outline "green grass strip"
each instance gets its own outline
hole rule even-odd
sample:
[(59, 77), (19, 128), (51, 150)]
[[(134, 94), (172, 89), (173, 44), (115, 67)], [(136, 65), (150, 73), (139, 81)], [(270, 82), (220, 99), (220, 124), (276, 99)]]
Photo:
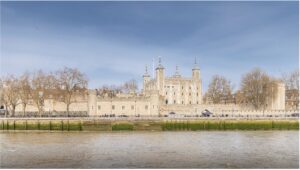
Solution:
[(134, 127), (132, 124), (126, 123), (121, 123), (117, 124), (113, 124), (112, 126), (112, 130), (115, 131), (119, 131), (124, 130), (131, 131), (135, 128)]

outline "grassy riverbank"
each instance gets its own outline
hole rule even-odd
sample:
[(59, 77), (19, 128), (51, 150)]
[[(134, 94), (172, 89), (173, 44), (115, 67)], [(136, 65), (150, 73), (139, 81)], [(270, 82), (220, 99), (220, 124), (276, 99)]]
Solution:
[(209, 130), (299, 130), (299, 120), (181, 120), (157, 121), (145, 120), (133, 121), (125, 120), (121, 121), (101, 120), (13, 120), (0, 120), (0, 130), (31, 130), (64, 131), (120, 131), (124, 130), (129, 131), (186, 131)]

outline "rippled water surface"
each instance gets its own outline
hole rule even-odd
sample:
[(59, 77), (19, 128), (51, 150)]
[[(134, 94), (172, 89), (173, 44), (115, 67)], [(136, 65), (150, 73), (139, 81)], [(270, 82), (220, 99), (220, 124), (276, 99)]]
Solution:
[(297, 131), (202, 131), (200, 132), (118, 132), (114, 133), (88, 132), (0, 132), (0, 167), (3, 168), (299, 168), (299, 135)]

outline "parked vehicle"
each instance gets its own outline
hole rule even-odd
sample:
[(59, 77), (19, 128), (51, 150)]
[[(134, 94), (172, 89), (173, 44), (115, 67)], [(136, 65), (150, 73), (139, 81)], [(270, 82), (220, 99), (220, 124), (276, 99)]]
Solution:
[(206, 109), (200, 113), (202, 113), (202, 116), (207, 117), (209, 117), (213, 115), (213, 113)]
[(6, 110), (1, 108), (0, 111), (0, 116), (4, 116), (6, 112)]

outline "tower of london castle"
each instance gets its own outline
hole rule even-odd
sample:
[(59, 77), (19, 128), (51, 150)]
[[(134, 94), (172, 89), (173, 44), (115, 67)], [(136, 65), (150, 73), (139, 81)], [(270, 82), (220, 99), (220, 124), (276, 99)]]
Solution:
[[(213, 105), (203, 104), (202, 99), (202, 82), (200, 69), (195, 60), (191, 77), (183, 77), (179, 74), (178, 67), (176, 67), (176, 71), (174, 75), (170, 76), (166, 76), (164, 67), (159, 58), (159, 62), (155, 70), (155, 77), (152, 77), (148, 74), (147, 67), (143, 76), (143, 88), (140, 94), (133, 93), (131, 94), (119, 94), (113, 97), (97, 95), (96, 91), (90, 90), (89, 93), (88, 106), (89, 114), (97, 116), (102, 115), (122, 115), (135, 116), (142, 115), (151, 116), (158, 115), (163, 116), (171, 113), (176, 114), (190, 114), (192, 115), (199, 114), (206, 109), (216, 113), (226, 112), (235, 110), (237, 111), (245, 109), (244, 107), (234, 104), (218, 104)], [(284, 110), (285, 102), (284, 98), (285, 94), (284, 84), (278, 84), (278, 95), (270, 99), (269, 110)]]
[[(76, 102), (73, 102), (70, 106), (70, 112), (87, 112), (88, 115), (93, 116), (98, 116), (113, 115), (118, 116), (122, 115), (131, 116), (162, 116), (170, 114), (181, 115), (199, 115), (203, 110), (208, 110), (215, 114), (231, 113), (242, 113), (248, 114), (256, 113), (253, 108), (251, 108), (236, 104), (205, 104), (202, 100), (202, 82), (200, 69), (195, 60), (194, 65), (191, 70), (191, 77), (182, 77), (179, 72), (177, 67), (174, 75), (170, 76), (165, 75), (165, 69), (160, 60), (155, 69), (155, 76), (151, 77), (148, 73), (147, 66), (143, 77), (143, 88), (141, 92), (137, 93), (119, 93), (112, 95), (100, 95), (97, 90), (88, 89), (86, 95), (76, 97)], [(277, 83), (277, 94), (268, 99), (268, 105), (266, 110), (270, 111), (270, 114), (277, 110), (285, 110), (285, 87), (283, 83)], [(64, 103), (57, 101), (50, 97), (45, 99), (43, 110), (49, 112), (62, 112), (66, 110), (66, 106)], [(38, 111), (34, 104), (29, 103), (25, 110), (28, 112), (34, 112)], [(17, 112), (21, 112), (23, 107), (19, 104), (16, 109)]]

